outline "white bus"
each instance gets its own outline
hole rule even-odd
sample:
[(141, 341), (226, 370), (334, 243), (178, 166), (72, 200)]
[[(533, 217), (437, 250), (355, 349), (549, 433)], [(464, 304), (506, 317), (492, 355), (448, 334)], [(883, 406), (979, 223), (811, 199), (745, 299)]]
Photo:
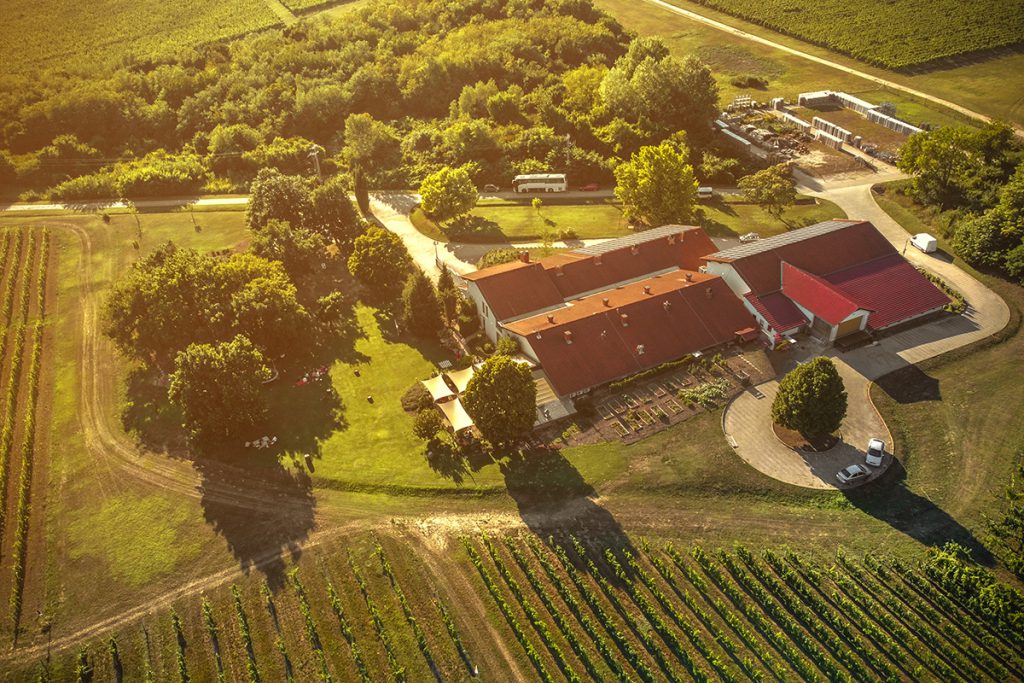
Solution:
[(529, 192), (565, 192), (568, 188), (566, 174), (529, 174), (527, 175), (517, 175), (513, 180), (512, 186), (514, 192), (522, 193)]

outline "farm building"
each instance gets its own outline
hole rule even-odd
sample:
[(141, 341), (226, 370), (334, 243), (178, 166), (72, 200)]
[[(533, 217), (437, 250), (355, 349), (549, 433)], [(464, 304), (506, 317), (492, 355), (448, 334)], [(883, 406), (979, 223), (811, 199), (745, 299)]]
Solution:
[(720, 276), (754, 316), (767, 340), (773, 345), (787, 336), (805, 331), (829, 343), (860, 332), (877, 332), (941, 310), (949, 301), (945, 294), (914, 268), (869, 221), (832, 220), (708, 255), (706, 269), (708, 273)]
[(466, 275), (469, 296), (477, 305), (487, 336), (494, 342), (500, 335), (516, 338), (524, 354), (539, 365), (558, 396), (572, 395), (698, 351), (702, 351), (733, 341), (738, 333), (753, 328), (754, 320), (720, 277), (699, 272), (704, 257), (717, 249), (707, 235), (697, 227), (667, 226), (532, 262), (525, 254), (523, 259)]

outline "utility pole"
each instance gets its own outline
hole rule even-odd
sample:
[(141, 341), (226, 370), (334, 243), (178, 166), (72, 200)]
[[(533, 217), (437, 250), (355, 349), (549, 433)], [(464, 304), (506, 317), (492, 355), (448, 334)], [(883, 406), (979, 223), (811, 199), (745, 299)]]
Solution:
[(309, 157), (313, 159), (318, 181), (322, 183), (323, 180), (319, 158), (319, 153), (325, 150), (318, 145), (314, 144), (310, 147)]

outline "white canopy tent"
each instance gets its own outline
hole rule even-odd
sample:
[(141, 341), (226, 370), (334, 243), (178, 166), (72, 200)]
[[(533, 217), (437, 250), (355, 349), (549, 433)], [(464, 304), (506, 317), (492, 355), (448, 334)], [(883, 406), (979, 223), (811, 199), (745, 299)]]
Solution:
[(454, 432), (458, 432), (474, 426), (474, 422), (464, 408), (460, 400), (457, 397), (455, 400), (439, 403), (438, 406), (451, 426)]
[(453, 397), (456, 395), (447, 384), (444, 380), (443, 375), (438, 375), (427, 380), (421, 381), (430, 394), (434, 402), (441, 402)]
[(476, 368), (472, 365), (464, 369), (452, 371), (448, 372), (448, 377), (455, 386), (458, 394), (463, 394), (466, 390), (471, 379), (476, 372)]

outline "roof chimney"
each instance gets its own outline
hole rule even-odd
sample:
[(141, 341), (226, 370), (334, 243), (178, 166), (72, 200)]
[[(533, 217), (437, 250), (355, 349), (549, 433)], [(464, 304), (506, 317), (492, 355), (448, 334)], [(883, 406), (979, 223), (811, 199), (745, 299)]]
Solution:
[(603, 297), (602, 301), (604, 306), (609, 307), (610, 307), (610, 299), (607, 297)]
[(530, 263), (530, 252), (525, 250), (520, 252), (519, 256), (519, 260), (524, 263)]
[(693, 278), (693, 274), (690, 272), (686, 272), (685, 277), (686, 281), (691, 282), (692, 282)]
[(596, 254), (593, 261), (595, 265), (602, 265), (602, 255), (600, 254)]
[(712, 287), (707, 287), (705, 291), (706, 297), (709, 299), (713, 298), (713, 291)]
[(636, 349), (637, 355), (643, 355), (645, 352), (645, 346), (642, 344), (638, 345), (637, 345)]
[(565, 331), (564, 332), (564, 337), (566, 344), (571, 344), (573, 343), (572, 338), (572, 332), (568, 330), (567, 330)]
[(672, 305), (670, 301), (666, 300), (663, 303), (663, 307), (666, 312), (670, 310)]
[(638, 255), (639, 253), (639, 249), (636, 245), (632, 245), (630, 250), (632, 255)]
[(651, 286), (646, 284), (643, 288), (644, 293), (649, 295), (650, 293), (651, 295)]
[(667, 239), (667, 240), (669, 244), (674, 244), (676, 241), (676, 235), (674, 234), (670, 234)]
[(623, 327), (628, 327), (629, 325), (628, 318), (628, 314), (623, 313), (620, 316), (621, 323)]
[(554, 324), (555, 322), (555, 318), (554, 314), (547, 314), (547, 319), (550, 324)]
[(556, 276), (560, 277), (564, 275), (564, 273), (563, 269), (561, 265), (557, 266), (556, 265), (555, 272)]

